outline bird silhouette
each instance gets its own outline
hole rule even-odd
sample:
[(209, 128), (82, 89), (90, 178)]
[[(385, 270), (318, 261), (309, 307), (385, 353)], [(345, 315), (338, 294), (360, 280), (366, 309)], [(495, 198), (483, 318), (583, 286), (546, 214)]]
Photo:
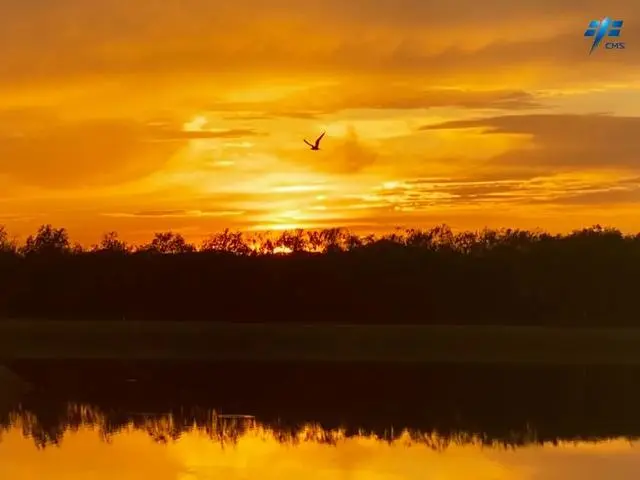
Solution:
[(320, 142), (324, 136), (326, 132), (324, 132), (316, 139), (315, 144), (312, 144), (305, 139), (304, 140), (305, 143), (311, 147), (311, 150), (317, 150), (321, 149), (319, 147)]

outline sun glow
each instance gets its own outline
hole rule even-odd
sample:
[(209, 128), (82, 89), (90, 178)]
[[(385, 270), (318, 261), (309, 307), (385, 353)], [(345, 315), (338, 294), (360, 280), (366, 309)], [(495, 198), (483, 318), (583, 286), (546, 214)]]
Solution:
[(187, 132), (198, 132), (203, 131), (204, 128), (208, 123), (207, 117), (200, 115), (194, 117), (191, 121), (184, 123), (183, 130)]

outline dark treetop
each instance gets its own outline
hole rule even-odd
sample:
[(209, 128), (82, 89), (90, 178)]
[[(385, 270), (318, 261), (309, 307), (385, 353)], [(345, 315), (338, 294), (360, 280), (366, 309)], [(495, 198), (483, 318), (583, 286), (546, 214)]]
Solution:
[[(0, 226), (0, 318), (179, 320), (279, 322), (474, 324), (591, 326), (626, 326), (638, 324), (637, 301), (640, 272), (640, 235), (633, 236), (598, 226), (565, 235), (513, 230), (453, 233), (446, 225), (425, 231), (413, 230), (380, 237), (359, 237), (341, 229), (285, 232), (278, 237), (248, 237), (228, 230), (210, 237), (199, 247), (189, 244), (179, 233), (157, 233), (150, 243), (135, 247), (123, 243), (114, 232), (106, 235), (99, 244), (87, 250), (71, 243), (65, 229), (44, 225), (22, 245), (15, 244)], [(285, 248), (291, 254), (277, 254)]]

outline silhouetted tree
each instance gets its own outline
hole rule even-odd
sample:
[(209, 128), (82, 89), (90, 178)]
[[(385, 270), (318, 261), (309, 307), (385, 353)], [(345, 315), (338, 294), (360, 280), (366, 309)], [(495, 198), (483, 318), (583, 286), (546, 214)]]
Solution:
[(332, 252), (338, 252), (344, 250), (344, 241), (346, 236), (346, 232), (340, 228), (329, 228), (331, 229), (326, 229), (320, 232), (320, 238), (323, 246), (323, 250), (325, 253)]
[(44, 255), (53, 254), (67, 253), (71, 250), (68, 233), (64, 228), (55, 229), (52, 225), (48, 224), (40, 227), (35, 235), (30, 235), (27, 239), (22, 251), (27, 255), (34, 254), (40, 254)]
[(413, 229), (380, 236), (360, 236), (341, 228), (312, 231), (299, 230), (249, 235), (227, 230), (205, 239), (199, 252), (177, 232), (156, 233), (150, 243), (135, 249), (121, 241), (115, 232), (107, 233), (95, 247), (86, 251), (70, 243), (66, 229), (43, 225), (18, 248), (4, 228), (0, 228), (0, 317), (7, 317), (172, 319), (181, 318), (271, 322), (296, 321), (386, 323), (390, 322), (590, 326), (636, 325), (637, 280), (640, 276), (640, 235), (624, 235), (616, 229), (595, 226), (563, 235), (509, 229), (454, 233), (446, 224), (426, 230)]
[(275, 243), (276, 247), (282, 247), (294, 253), (299, 253), (304, 251), (308, 251), (308, 243), (307, 238), (305, 233), (303, 229), (298, 229), (292, 232), (286, 231), (282, 232), (280, 236)]
[(17, 246), (15, 241), (10, 238), (5, 226), (0, 224), (0, 254), (15, 254), (17, 251)]
[(248, 244), (251, 251), (252, 252), (259, 255), (270, 255), (274, 253), (276, 246), (274, 240), (267, 235), (263, 233), (257, 233), (254, 237), (249, 240)]
[(195, 246), (187, 242), (181, 234), (172, 232), (155, 233), (153, 240), (141, 249), (145, 251), (167, 254), (188, 253), (193, 252), (196, 250)]
[(223, 232), (212, 235), (204, 241), (201, 249), (202, 251), (219, 252), (231, 253), (237, 255), (246, 255), (251, 253), (251, 249), (244, 241), (243, 234), (240, 232), (232, 232), (226, 228)]
[(94, 246), (92, 250), (97, 251), (117, 253), (126, 253), (131, 252), (132, 248), (119, 238), (117, 232), (112, 231), (104, 234), (99, 244)]

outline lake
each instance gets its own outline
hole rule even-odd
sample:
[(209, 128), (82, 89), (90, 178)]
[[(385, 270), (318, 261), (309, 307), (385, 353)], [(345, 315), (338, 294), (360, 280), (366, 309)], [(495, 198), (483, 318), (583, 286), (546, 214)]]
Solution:
[(591, 366), (404, 365), (342, 364), (230, 364), (194, 362), (24, 361), (11, 363), (10, 369), (32, 385), (28, 392), (0, 392), (0, 478), (15, 479), (170, 479), (174, 480), (229, 479), (470, 479), (635, 479), (640, 468), (640, 411), (640, 369), (633, 367)]

